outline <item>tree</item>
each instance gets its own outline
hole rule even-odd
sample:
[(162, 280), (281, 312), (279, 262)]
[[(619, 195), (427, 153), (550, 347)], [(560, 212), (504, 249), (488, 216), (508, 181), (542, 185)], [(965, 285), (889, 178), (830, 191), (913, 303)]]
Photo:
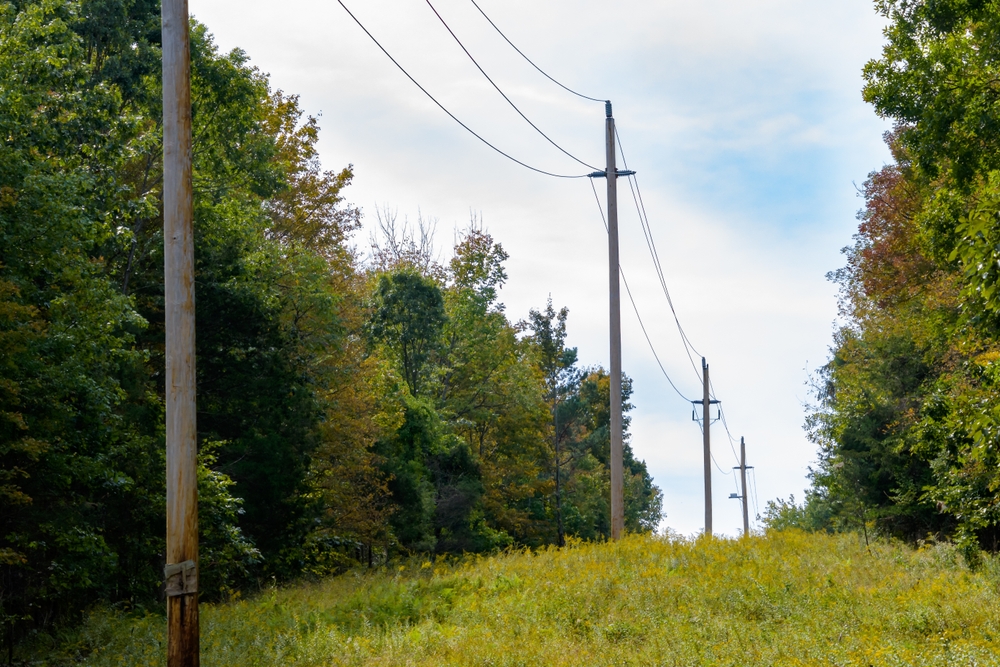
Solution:
[[(137, 605), (155, 602), (162, 575), (164, 484), (162, 389), (162, 238), (160, 213), (159, 14), (156, 2), (67, 1), (0, 4), (0, 129), (8, 139), (0, 149), (0, 482), (5, 505), (0, 517), (0, 615), (6, 642), (21, 629), (58, 622), (100, 599)], [(361, 301), (343, 297), (359, 287), (344, 238), (357, 224), (357, 211), (341, 204), (340, 193), (351, 174), (322, 172), (315, 159), (316, 121), (302, 118), (296, 100), (272, 91), (240, 51), (220, 56), (203, 25), (192, 27), (195, 126), (200, 432), (199, 482), (203, 596), (226, 594), (265, 572), (287, 577), (303, 571), (311, 557), (307, 543), (319, 516), (334, 510), (333, 497), (314, 492), (311, 453), (337, 436), (324, 425), (342, 415), (329, 383), (342, 381), (361, 353), (346, 343), (349, 310)], [(357, 480), (381, 484), (369, 461), (372, 440), (338, 443)], [(378, 414), (362, 401), (350, 405), (359, 424)], [(360, 481), (351, 493), (364, 494)]]
[(433, 280), (408, 269), (402, 269), (396, 272), (378, 277), (370, 329), (370, 335), (373, 341), (385, 344), (398, 360), (403, 377), (414, 397), (419, 396), (421, 387), (428, 379), (428, 364), (440, 343), (441, 332), (445, 321), (444, 301), (440, 289)]
[(563, 460), (562, 444), (571, 434), (576, 421), (568, 417), (574, 406), (568, 406), (560, 427), (560, 399), (575, 388), (580, 379), (575, 367), (577, 356), (577, 348), (565, 348), (567, 308), (563, 307), (558, 313), (554, 310), (550, 295), (544, 312), (533, 310), (529, 311), (530, 326), (533, 333), (532, 337), (538, 354), (538, 362), (545, 380), (552, 419), (552, 433), (554, 456), (555, 498), (557, 544), (564, 547), (565, 539), (562, 511), (562, 470), (573, 458)]
[(509, 322), (497, 295), (507, 277), (503, 265), (508, 253), (474, 221), (459, 237), (448, 270), (444, 296), (448, 315), (441, 354), (439, 413), (449, 422), (454, 433), (467, 443), (480, 472), (484, 492), (469, 515), (478, 523), (474, 531), (480, 544), (501, 547), (513, 541), (530, 544), (544, 544), (550, 537), (542, 500), (548, 495), (544, 472), (552, 455), (544, 431), (548, 416), (542, 379), (535, 366), (531, 341), (519, 339), (519, 328)]
[(995, 367), (1000, 341), (997, 256), (1000, 168), (1000, 126), (996, 121), (997, 42), (1000, 14), (992, 3), (952, 1), (916, 3), (888, 0), (877, 5), (889, 22), (882, 57), (866, 65), (864, 95), (880, 115), (897, 123), (887, 139), (896, 162), (870, 176), (863, 193), (866, 201), (854, 247), (847, 248), (847, 266), (832, 277), (842, 285), (842, 310), (848, 322), (835, 336), (833, 356), (818, 378), (819, 405), (806, 423), (821, 452), (806, 510), (811, 517), (828, 517), (831, 527), (875, 526), (877, 530), (911, 540), (954, 537), (974, 562), (978, 547), (995, 547), (1000, 531), (1000, 477), (996, 473), (1000, 417), (992, 407), (1000, 398)]
[[(576, 348), (565, 348), (567, 309), (555, 312), (550, 300), (544, 312), (531, 311), (532, 340), (537, 349), (539, 364), (546, 379), (547, 392), (552, 408), (554, 462), (553, 466), (556, 488), (557, 544), (564, 544), (564, 532), (586, 539), (606, 539), (610, 537), (610, 383), (607, 371), (599, 367), (580, 371), (576, 366)], [(657, 529), (662, 518), (662, 493), (652, 482), (644, 463), (635, 459), (629, 441), (630, 417), (623, 417), (623, 462), (626, 529), (635, 532), (647, 532)], [(632, 408), (628, 401), (632, 391), (631, 379), (623, 375), (622, 392), (624, 413)]]
[(112, 233), (101, 194), (107, 181), (102, 165), (117, 157), (120, 124), (115, 117), (117, 91), (105, 85), (88, 85), (93, 75), (80, 39), (72, 29), (79, 19), (78, 6), (68, 3), (25, 3), (17, 8), (8, 3), (0, 7), (0, 131), (6, 139), (0, 151), (0, 354), (3, 424), (0, 434), (0, 481), (5, 499), (0, 526), (0, 619), (8, 643), (30, 624), (61, 620), (105, 590), (116, 599), (132, 600), (142, 588), (158, 580), (155, 564), (158, 540), (146, 533), (130, 539), (118, 531), (157, 520), (162, 514), (146, 502), (159, 496), (157, 430), (140, 418), (159, 413), (136, 379), (142, 376), (143, 354), (133, 343), (146, 324), (104, 274), (99, 250)]

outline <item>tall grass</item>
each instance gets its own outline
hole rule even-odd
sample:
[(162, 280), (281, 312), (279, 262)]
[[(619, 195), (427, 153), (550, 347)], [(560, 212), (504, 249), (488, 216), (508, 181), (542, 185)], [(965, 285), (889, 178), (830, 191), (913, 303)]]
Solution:
[[(738, 541), (632, 537), (615, 544), (578, 544), (534, 553), (520, 552), (450, 563), (414, 562), (371, 573), (359, 571), (318, 583), (272, 591), (255, 599), (202, 607), (202, 664), (207, 667), (375, 665), (574, 666), (633, 665), (1000, 665), (1000, 568), (992, 558), (977, 572), (967, 570), (949, 546), (914, 550), (893, 544), (874, 544), (868, 549), (857, 537), (783, 532)], [(66, 660), (94, 666), (164, 664), (164, 620), (161, 616), (130, 617), (98, 612), (36, 664), (59, 664)]]

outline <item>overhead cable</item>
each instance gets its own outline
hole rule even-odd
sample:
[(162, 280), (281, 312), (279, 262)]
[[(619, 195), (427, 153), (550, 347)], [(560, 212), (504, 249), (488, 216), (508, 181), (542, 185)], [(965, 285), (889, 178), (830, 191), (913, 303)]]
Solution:
[[(733, 470), (726, 470), (721, 467), (716, 460), (713, 454), (710, 453), (711, 460), (720, 473), (726, 475), (734, 475)], [(735, 480), (735, 475), (734, 478)]]
[(672, 314), (681, 337), (681, 341), (690, 364), (697, 378), (701, 380), (702, 376), (691, 354), (693, 350), (697, 356), (701, 356), (688, 341), (681, 325), (677, 314), (672, 302), (653, 243), (648, 223), (644, 218), (637, 195), (637, 191), (630, 176), (629, 184), (647, 246), (653, 259), (654, 269), (656, 271), (661, 288), (665, 295)]
[[(641, 328), (653, 355), (662, 373), (675, 392), (683, 399), (687, 402), (692, 402), (677, 387), (666, 371), (656, 352), (640, 315), (623, 270), (619, 264), (619, 271)], [(609, 231), (605, 215), (592, 180), (590, 182), (594, 193), (596, 202), (602, 218), (605, 228)]]
[(460, 47), (480, 72), (515, 111), (537, 132), (551, 144), (563, 153), (580, 164), (595, 170), (598, 168), (578, 158), (566, 150), (558, 144), (546, 134), (537, 126), (523, 113), (486, 72), (461, 41), (429, 0), (425, 0), (427, 4), (442, 24)]
[(548, 74), (537, 65), (512, 42), (474, 0), (470, 0), (475, 7), (506, 42), (533, 67), (544, 76), (554, 83), (568, 92), (587, 100), (598, 102), (605, 102), (606, 100), (599, 99), (584, 95), (566, 86)]
[[(670, 308), (683, 343), (685, 350), (696, 376), (701, 377), (697, 365), (692, 357), (691, 352), (700, 357), (704, 356), (695, 348), (681, 325), (668, 288), (666, 282), (661, 263), (648, 219), (637, 179), (633, 173), (629, 178), (630, 189), (651, 258), (663, 292)], [(615, 131), (618, 148), (622, 158), (624, 168), (628, 169), (627, 161), (616, 126)]]
[[(629, 178), (629, 183), (648, 249), (663, 292), (668, 303), (687, 355), (692, 367), (695, 371), (697, 377), (702, 378), (691, 354), (692, 351), (698, 356), (702, 356), (690, 341), (680, 322), (666, 283), (662, 268), (642, 198), (637, 179), (633, 173)], [(731, 451), (737, 464), (741, 463), (740, 458), (735, 451), (735, 439), (728, 426), (724, 410), (720, 401), (719, 406), (720, 417), (729, 441)], [(615, 133), (624, 168), (628, 169), (627, 159), (624, 152), (616, 126)], [(710, 379), (709, 389), (711, 398), (716, 399), (714, 387)]]
[[(714, 454), (710, 450), (709, 455), (711, 460), (720, 473), (726, 475), (733, 475), (735, 480), (735, 476), (732, 470), (726, 470), (721, 467), (716, 460)], [(699, 420), (695, 419), (695, 420), (699, 427), (700, 432), (704, 435), (705, 424), (704, 426), (703, 420)], [(710, 429), (710, 423), (709, 426)]]
[(726, 420), (724, 411), (720, 401), (719, 406), (719, 412), (725, 431), (727, 435), (734, 458), (739, 465), (741, 462), (740, 457), (736, 454), (735, 447), (735, 439), (729, 428)]
[[(698, 356), (702, 356), (690, 341), (680, 322), (666, 283), (661, 264), (655, 244), (637, 179), (633, 173), (629, 178), (629, 184), (648, 248), (663, 292), (666, 298), (680, 335), (688, 358), (697, 376), (701, 378), (691, 352)], [(740, 465), (740, 458), (735, 451), (735, 439), (728, 426), (724, 410), (720, 401), (719, 408), (720, 417), (730, 444), (730, 448), (736, 462)], [(628, 169), (627, 159), (624, 152), (616, 126), (615, 131), (618, 147), (625, 169)], [(714, 387), (710, 379), (710, 397), (716, 399)]]
[(349, 9), (342, 0), (337, 0), (340, 5), (357, 24), (402, 73), (444, 112), (467, 131), (495, 151), (512, 161), (532, 171), (556, 178), (586, 178), (587, 174), (575, 175), (558, 174), (534, 167), (516, 158), (502, 150), (484, 138), (455, 116), (421, 85), (386, 49)]

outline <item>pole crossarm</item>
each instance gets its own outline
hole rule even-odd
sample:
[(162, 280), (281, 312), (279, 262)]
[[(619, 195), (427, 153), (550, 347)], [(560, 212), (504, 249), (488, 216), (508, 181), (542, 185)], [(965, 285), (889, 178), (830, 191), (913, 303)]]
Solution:
[[(637, 173), (633, 170), (615, 170), (616, 177), (625, 177), (634, 175)], [(587, 175), (587, 177), (592, 178), (607, 178), (607, 171), (595, 171)]]

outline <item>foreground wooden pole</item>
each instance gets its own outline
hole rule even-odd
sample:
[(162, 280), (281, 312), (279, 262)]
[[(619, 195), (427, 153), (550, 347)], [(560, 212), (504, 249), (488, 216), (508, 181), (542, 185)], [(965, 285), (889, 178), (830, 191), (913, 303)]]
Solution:
[(164, 155), (163, 174), (165, 297), (167, 496), (167, 536), (165, 578), (168, 619), (168, 667), (198, 667), (199, 661), (197, 476), (193, 206), (189, 28), (187, 0), (162, 0), (163, 134)]
[(610, 457), (611, 493), (611, 540), (619, 540), (624, 529), (622, 414), (621, 385), (622, 374), (621, 348), (618, 217), (617, 212), (617, 177), (615, 139), (615, 123), (610, 102), (606, 102), (606, 148), (607, 166), (606, 171), (609, 238), (610, 352)]

